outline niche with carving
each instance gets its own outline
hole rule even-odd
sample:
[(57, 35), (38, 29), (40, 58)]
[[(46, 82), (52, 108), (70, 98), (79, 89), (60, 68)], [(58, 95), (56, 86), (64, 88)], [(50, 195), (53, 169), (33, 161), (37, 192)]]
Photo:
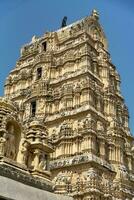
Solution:
[(19, 147), (21, 136), (21, 129), (17, 122), (16, 122), (12, 120), (10, 121), (8, 121), (6, 127), (7, 134), (6, 139), (7, 137), (5, 148), (6, 148), (5, 151), (5, 153), (6, 151), (5, 156), (13, 160), (16, 160), (19, 149)]

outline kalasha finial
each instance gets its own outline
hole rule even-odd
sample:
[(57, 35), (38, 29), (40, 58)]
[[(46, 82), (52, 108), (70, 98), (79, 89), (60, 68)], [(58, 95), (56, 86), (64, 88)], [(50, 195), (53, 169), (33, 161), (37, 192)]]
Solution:
[(97, 10), (95, 9), (93, 9), (92, 12), (91, 16), (98, 20), (99, 18), (99, 14)]

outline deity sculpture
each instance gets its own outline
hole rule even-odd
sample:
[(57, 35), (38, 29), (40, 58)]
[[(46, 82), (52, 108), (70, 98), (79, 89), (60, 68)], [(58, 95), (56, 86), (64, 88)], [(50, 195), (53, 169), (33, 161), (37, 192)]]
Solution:
[(84, 128), (92, 128), (92, 124), (93, 120), (92, 119), (91, 114), (88, 114), (88, 115), (84, 122)]
[(29, 143), (24, 139), (23, 138), (22, 144), (20, 148), (20, 149), (18, 157), (18, 162), (20, 162), (22, 164), (26, 165), (27, 164), (28, 156), (28, 149)]
[(47, 168), (47, 157), (43, 154), (40, 155), (40, 156), (38, 168), (40, 169), (38, 170), (46, 170)]
[(7, 151), (7, 157), (9, 157), (11, 159), (15, 160), (16, 154), (15, 139), (14, 127), (15, 126), (11, 125), (8, 132), (8, 136)]
[(104, 131), (104, 127), (102, 123), (103, 122), (98, 121), (97, 124), (97, 129), (98, 131), (103, 133)]
[(6, 152), (7, 144), (7, 136), (5, 132), (1, 138), (0, 136), (0, 155), (5, 156)]

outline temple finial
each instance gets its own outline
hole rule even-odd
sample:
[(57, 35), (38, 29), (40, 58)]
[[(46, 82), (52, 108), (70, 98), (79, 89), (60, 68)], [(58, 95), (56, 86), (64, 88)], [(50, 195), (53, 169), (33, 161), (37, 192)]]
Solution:
[(93, 9), (92, 12), (91, 16), (98, 20), (99, 18), (99, 12), (95, 9)]

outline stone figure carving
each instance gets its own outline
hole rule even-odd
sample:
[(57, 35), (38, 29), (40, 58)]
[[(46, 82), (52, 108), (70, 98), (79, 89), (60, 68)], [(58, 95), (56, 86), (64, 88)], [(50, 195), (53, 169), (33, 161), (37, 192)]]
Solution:
[[(15, 159), (16, 154), (15, 150), (16, 152), (15, 147), (15, 139), (14, 135), (10, 135), (9, 140), (9, 147), (11, 148), (9, 152), (9, 155), (11, 159)], [(12, 144), (12, 148), (11, 146)]]
[(91, 114), (89, 113), (84, 121), (84, 128), (92, 128), (93, 124), (93, 120)]
[(18, 161), (22, 164), (26, 165), (27, 164), (28, 154), (28, 147), (29, 143), (24, 139), (23, 138), (22, 145), (20, 148), (19, 156)]
[(94, 40), (99, 40), (100, 36), (98, 31), (99, 30), (95, 29), (94, 28), (93, 35)]
[(33, 153), (32, 151), (30, 158), (31, 156), (30, 161), (31, 159), (30, 167), (31, 169), (36, 170), (38, 169), (40, 160), (39, 161), (40, 157), (40, 153), (41, 153), (39, 149), (34, 149)]
[(86, 184), (88, 188), (90, 184), (90, 187), (97, 188), (95, 189), (100, 189), (101, 182), (101, 178), (96, 170), (92, 168), (90, 168), (84, 175), (83, 173), (84, 177), (84, 178), (87, 184)]
[(40, 169), (38, 170), (46, 170), (47, 168), (47, 157), (43, 154), (40, 155), (40, 156), (38, 168)]
[(58, 173), (57, 177), (54, 178), (53, 183), (54, 181), (56, 185), (65, 185), (70, 182), (71, 182), (72, 176), (72, 172), (70, 171), (65, 171), (63, 172), (59, 172), (59, 175)]
[(8, 133), (8, 137), (7, 150), (7, 157), (8, 157), (14, 160), (16, 156), (15, 141), (14, 127), (15, 126), (11, 125)]
[(66, 24), (67, 20), (67, 17), (65, 15), (64, 18), (63, 17), (61, 28), (65, 27), (66, 25), (67, 27), (67, 22)]
[(129, 179), (129, 175), (127, 170), (125, 166), (124, 165), (120, 165), (119, 167), (119, 171), (117, 172), (117, 176), (118, 176), (123, 180), (128, 180)]
[(102, 122), (98, 121), (97, 124), (97, 130), (101, 132), (104, 132), (104, 127)]
[(0, 155), (5, 156), (6, 152), (6, 151), (7, 145), (6, 147), (7, 141), (7, 137), (5, 132), (1, 138), (0, 136)]

